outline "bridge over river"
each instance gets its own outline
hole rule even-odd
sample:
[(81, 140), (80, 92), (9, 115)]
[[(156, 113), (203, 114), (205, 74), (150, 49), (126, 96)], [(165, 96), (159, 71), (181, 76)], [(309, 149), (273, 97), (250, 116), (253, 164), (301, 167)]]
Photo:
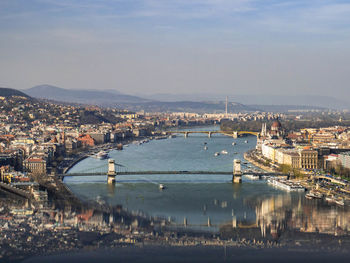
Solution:
[(188, 131), (184, 130), (179, 130), (175, 131), (166, 131), (167, 136), (168, 135), (177, 134), (183, 134), (186, 139), (189, 135), (190, 134), (207, 134), (210, 139), (214, 134), (222, 134), (228, 136), (232, 136), (230, 137), (236, 138), (243, 135), (250, 135), (259, 136), (259, 132), (245, 131), (231, 131), (233, 132), (217, 130), (215, 131), (209, 131), (197, 130), (199, 131), (193, 130)]
[[(91, 171), (84, 171), (75, 173), (61, 174), (57, 174), (62, 180), (64, 177), (95, 176), (108, 176), (108, 182), (110, 183), (114, 182), (116, 177), (122, 176), (135, 175), (178, 175), (176, 174), (189, 175), (233, 175), (232, 181), (234, 182), (241, 183), (241, 176), (246, 174), (259, 176), (259, 178), (263, 176), (287, 176), (284, 174), (279, 173), (259, 172), (254, 172), (245, 170), (241, 171), (241, 164), (240, 160), (236, 159), (233, 162), (233, 171), (201, 171), (199, 170), (195, 171), (181, 170), (163, 171), (159, 170), (151, 171), (123, 171), (124, 166), (117, 164), (115, 164), (113, 159), (109, 159), (108, 166), (108, 171), (97, 171), (99, 170)], [(104, 168), (102, 166), (98, 168)], [(116, 167), (118, 168), (116, 171)]]

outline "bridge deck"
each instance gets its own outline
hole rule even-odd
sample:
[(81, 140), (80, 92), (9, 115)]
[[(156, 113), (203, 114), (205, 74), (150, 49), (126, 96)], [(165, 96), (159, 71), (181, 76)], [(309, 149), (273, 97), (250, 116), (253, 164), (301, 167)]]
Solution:
[(189, 130), (191, 131), (166, 131), (167, 134), (191, 134), (195, 133), (200, 134), (217, 134), (230, 135), (230, 136), (235, 134), (239, 135), (248, 134), (256, 136), (258, 136), (259, 132), (245, 131), (230, 131), (232, 132), (226, 131), (217, 130), (213, 131), (205, 131), (201, 130), (197, 131)]
[[(187, 174), (198, 175), (202, 174), (209, 175), (233, 175), (233, 172), (219, 171), (135, 171), (131, 172), (117, 172), (116, 174), (117, 176), (126, 175), (150, 175), (175, 174)], [(82, 176), (107, 176), (107, 174), (105, 173), (72, 173), (68, 174), (60, 174), (59, 176), (63, 177)], [(242, 172), (242, 175), (249, 174), (259, 175), (260, 176), (267, 175), (281, 176), (285, 174), (275, 173), (258, 173), (246, 172)]]

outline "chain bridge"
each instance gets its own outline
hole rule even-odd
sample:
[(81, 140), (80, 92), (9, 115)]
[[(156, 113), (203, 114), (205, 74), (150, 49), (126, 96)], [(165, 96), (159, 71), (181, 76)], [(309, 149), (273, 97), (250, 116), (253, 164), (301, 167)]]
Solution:
[(198, 170), (194, 171), (184, 170), (168, 170), (163, 171), (159, 170), (151, 171), (153, 170), (145, 171), (130, 171), (124, 166), (120, 164), (116, 164), (113, 159), (108, 159), (108, 165), (105, 164), (101, 166), (90, 169), (83, 170), (74, 173), (60, 174), (56, 175), (63, 180), (64, 177), (87, 176), (107, 176), (108, 183), (113, 183), (116, 181), (116, 177), (122, 176), (133, 175), (174, 175), (178, 174), (187, 175), (198, 175), (202, 174), (211, 175), (232, 175), (232, 181), (235, 183), (241, 183), (241, 179), (242, 175), (249, 174), (253, 174), (260, 177), (263, 176), (285, 176), (285, 174), (277, 173), (257, 172), (253, 172), (245, 170), (241, 171), (241, 162), (238, 158), (233, 161), (233, 170), (229, 172), (230, 171), (204, 171)]

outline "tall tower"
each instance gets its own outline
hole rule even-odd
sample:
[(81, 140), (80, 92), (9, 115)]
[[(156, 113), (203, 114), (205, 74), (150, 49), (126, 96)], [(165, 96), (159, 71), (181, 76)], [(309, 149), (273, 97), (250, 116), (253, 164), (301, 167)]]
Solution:
[(225, 117), (229, 116), (228, 115), (228, 96), (226, 96), (226, 100), (225, 109)]

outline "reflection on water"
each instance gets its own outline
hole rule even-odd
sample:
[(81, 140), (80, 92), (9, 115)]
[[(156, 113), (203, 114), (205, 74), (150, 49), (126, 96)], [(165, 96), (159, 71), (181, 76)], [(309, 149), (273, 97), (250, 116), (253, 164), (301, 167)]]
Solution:
[(269, 230), (271, 235), (276, 236), (281, 234), (285, 230), (294, 230), (303, 232), (329, 234), (332, 235), (347, 235), (350, 228), (350, 210), (343, 207), (330, 206), (317, 200), (306, 200), (303, 196), (283, 195), (280, 195), (265, 199), (256, 205), (256, 224), (261, 230), (263, 236), (267, 234), (267, 230)]
[[(106, 185), (105, 178), (93, 177), (66, 178), (65, 181), (72, 191), (83, 200), (93, 200), (114, 206), (118, 205), (131, 214), (145, 216), (151, 220), (160, 220), (168, 227), (172, 229), (187, 229), (208, 231), (228, 235), (233, 235), (232, 229), (254, 229), (256, 237), (262, 238), (270, 236), (276, 239), (284, 232), (291, 231), (310, 233), (321, 233), (333, 235), (347, 235), (349, 228), (349, 222), (350, 218), (348, 209), (329, 205), (319, 200), (306, 200), (303, 193), (291, 193), (276, 189), (268, 185), (263, 181), (254, 181), (244, 178), (242, 185), (235, 185), (231, 183), (231, 176), (223, 175), (151, 175), (146, 176), (130, 176), (117, 178), (118, 183), (114, 186)], [(204, 136), (194, 135), (187, 139), (180, 137), (173, 139), (154, 141), (141, 145), (131, 145), (124, 150), (111, 152), (110, 156), (130, 170), (210, 170), (231, 171), (233, 158), (243, 159), (243, 153), (255, 146), (256, 140), (253, 136), (242, 138), (234, 139), (220, 135), (210, 139)], [(89, 157), (74, 167), (71, 172), (79, 171), (99, 166), (104, 162)], [(228, 154), (215, 157), (213, 153), (222, 151), (227, 150)], [(168, 189), (161, 191), (158, 186), (159, 182), (165, 184)], [(208, 149), (204, 150), (203, 145), (207, 145)], [(233, 140), (237, 144), (232, 146)]]
[[(178, 221), (174, 215), (167, 218), (154, 216), (150, 216), (139, 211), (128, 211), (122, 205), (108, 206), (102, 197), (97, 198), (97, 203), (88, 205), (72, 206), (68, 204), (63, 207), (50, 203), (38, 210), (25, 200), (9, 198), (5, 194), (0, 194), (0, 229), (8, 229), (17, 226), (24, 221), (34, 221), (39, 224), (35, 227), (46, 229), (76, 229), (90, 231), (92, 227), (109, 232), (111, 227), (115, 227), (129, 229), (131, 224), (136, 227), (160, 224), (166, 220), (164, 227), (170, 229), (188, 230), (195, 229), (215, 231), (219, 230), (223, 235), (234, 234), (233, 230), (240, 230), (255, 229), (254, 238), (273, 237), (276, 241), (284, 231), (325, 234), (336, 236), (349, 236), (350, 224), (350, 209), (336, 206), (330, 206), (322, 201), (305, 199), (302, 194), (279, 194), (262, 197), (256, 196), (242, 199), (235, 197), (229, 201), (213, 199), (195, 211), (185, 211), (186, 223), (181, 216)], [(199, 223), (194, 220), (202, 216), (206, 220)], [(166, 214), (167, 210), (165, 209), (161, 214)], [(174, 209), (168, 209), (169, 213)], [(229, 214), (226, 218), (223, 214)]]

